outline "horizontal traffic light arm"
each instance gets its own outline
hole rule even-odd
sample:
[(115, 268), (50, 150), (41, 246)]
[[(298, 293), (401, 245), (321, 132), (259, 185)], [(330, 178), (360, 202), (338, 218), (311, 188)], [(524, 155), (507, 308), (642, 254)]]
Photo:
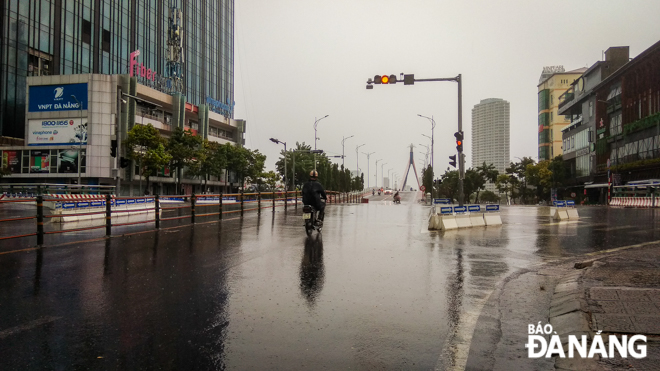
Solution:
[(447, 81), (451, 81), (460, 82), (460, 75), (455, 77), (447, 78), (414, 79), (414, 74), (405, 74), (401, 73), (400, 75), (404, 79), (398, 78), (397, 80), (396, 75), (376, 75), (373, 80), (370, 77), (367, 82), (367, 89), (373, 89), (372, 84), (378, 85), (381, 84), (393, 84), (397, 83), (402, 82), (406, 85), (412, 85), (416, 82), (424, 82)]

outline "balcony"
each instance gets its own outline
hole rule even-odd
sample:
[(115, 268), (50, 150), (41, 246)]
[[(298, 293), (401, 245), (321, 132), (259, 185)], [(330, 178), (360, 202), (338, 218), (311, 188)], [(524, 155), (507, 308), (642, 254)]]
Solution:
[(559, 97), (559, 101), (558, 110), (561, 111), (563, 107), (570, 103), (574, 100), (575, 96), (574, 90), (572, 86), (565, 92), (561, 95)]

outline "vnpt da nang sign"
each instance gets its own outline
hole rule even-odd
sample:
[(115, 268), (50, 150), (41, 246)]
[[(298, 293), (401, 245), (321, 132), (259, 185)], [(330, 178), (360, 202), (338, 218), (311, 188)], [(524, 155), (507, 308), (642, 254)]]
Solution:
[(82, 144), (87, 144), (87, 119), (73, 118), (64, 118), (62, 119), (40, 119), (28, 121), (28, 145), (33, 146)]
[(70, 110), (81, 110), (80, 103), (83, 110), (87, 109), (88, 98), (87, 83), (81, 83), (77, 84), (47, 85), (29, 86), (29, 112), (65, 111)]

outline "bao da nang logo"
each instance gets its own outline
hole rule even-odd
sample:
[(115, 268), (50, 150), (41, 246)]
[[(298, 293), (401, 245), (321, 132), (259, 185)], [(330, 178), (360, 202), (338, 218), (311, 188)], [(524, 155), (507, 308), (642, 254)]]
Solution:
[(58, 87), (54, 89), (54, 91), (55, 97), (54, 95), (54, 100), (62, 100), (63, 98), (62, 99), (64, 92), (64, 87)]
[[(576, 335), (568, 335), (567, 344), (568, 352), (565, 351), (564, 346), (560, 337), (554, 330), (551, 324), (542, 325), (539, 321), (538, 325), (528, 324), (528, 342), (524, 345), (528, 350), (528, 358), (539, 358), (543, 357), (548, 358), (555, 356), (562, 358), (593, 358), (597, 355), (604, 359), (616, 357), (618, 355), (623, 358), (630, 356), (637, 359), (644, 358), (647, 356), (647, 338), (643, 335), (634, 335), (628, 338), (628, 335), (621, 335), (620, 339), (615, 335), (609, 335), (606, 347), (600, 330), (594, 335), (590, 344), (586, 335), (581, 335), (579, 339)], [(549, 335), (549, 341), (545, 338)]]

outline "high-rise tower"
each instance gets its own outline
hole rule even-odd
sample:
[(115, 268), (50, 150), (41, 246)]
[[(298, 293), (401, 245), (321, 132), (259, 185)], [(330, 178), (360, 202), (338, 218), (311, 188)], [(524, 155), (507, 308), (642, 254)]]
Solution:
[[(509, 163), (510, 149), (510, 105), (507, 101), (497, 98), (482, 99), (472, 110), (472, 167), (476, 168), (484, 163), (489, 164), (493, 164), (500, 173), (504, 172)], [(491, 183), (486, 183), (486, 189), (491, 191), (496, 192), (495, 186)]]

